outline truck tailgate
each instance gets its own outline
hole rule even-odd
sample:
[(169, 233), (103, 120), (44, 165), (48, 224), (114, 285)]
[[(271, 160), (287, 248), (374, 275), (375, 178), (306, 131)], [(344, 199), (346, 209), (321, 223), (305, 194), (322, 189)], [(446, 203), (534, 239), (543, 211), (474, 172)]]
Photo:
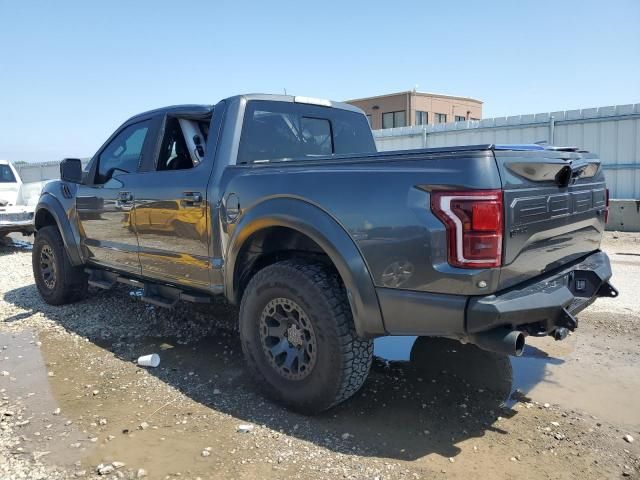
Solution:
[(496, 150), (495, 155), (504, 189), (505, 231), (503, 246), (503, 266), (500, 274), (499, 289), (503, 289), (557, 268), (599, 249), (605, 223), (606, 201), (606, 189), (600, 161), (592, 154), (569, 151), (540, 150), (532, 151)]

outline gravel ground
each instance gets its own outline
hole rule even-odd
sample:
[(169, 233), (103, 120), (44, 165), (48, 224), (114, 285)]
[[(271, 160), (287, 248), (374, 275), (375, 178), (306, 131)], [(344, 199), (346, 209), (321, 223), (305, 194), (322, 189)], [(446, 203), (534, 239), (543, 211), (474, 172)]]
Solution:
[[(540, 478), (636, 478), (640, 469), (640, 415), (636, 406), (640, 387), (640, 300), (632, 292), (640, 267), (640, 240), (637, 235), (607, 234), (605, 248), (611, 255), (620, 298), (598, 302), (582, 315), (580, 329), (564, 342), (533, 340), (524, 363), (442, 339), (409, 339), (387, 356), (381, 343), (371, 374), (359, 395), (322, 415), (310, 418), (291, 413), (262, 398), (246, 374), (234, 325), (237, 312), (224, 304), (202, 307), (184, 304), (169, 312), (140, 302), (139, 292), (123, 287), (110, 291), (93, 291), (89, 299), (64, 307), (50, 307), (40, 300), (32, 280), (30, 244), (17, 237), (0, 244), (0, 478), (309, 478)], [(154, 352), (162, 357), (161, 367), (145, 369), (134, 364), (137, 356)]]

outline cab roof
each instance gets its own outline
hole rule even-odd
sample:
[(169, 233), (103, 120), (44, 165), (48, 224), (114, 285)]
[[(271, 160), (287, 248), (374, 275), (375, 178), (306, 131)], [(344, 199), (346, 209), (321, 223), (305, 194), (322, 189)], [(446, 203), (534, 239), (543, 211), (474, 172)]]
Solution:
[[(352, 105), (346, 103), (333, 101), (319, 98), (287, 95), (251, 93), (226, 98), (225, 101), (231, 101), (241, 99), (248, 101), (255, 100), (284, 102), (317, 105), (346, 110), (358, 113), (363, 113), (361, 109)], [(183, 104), (157, 108), (134, 115), (128, 121), (143, 117), (159, 115), (167, 115), (201, 117), (211, 116), (214, 106), (205, 104)]]

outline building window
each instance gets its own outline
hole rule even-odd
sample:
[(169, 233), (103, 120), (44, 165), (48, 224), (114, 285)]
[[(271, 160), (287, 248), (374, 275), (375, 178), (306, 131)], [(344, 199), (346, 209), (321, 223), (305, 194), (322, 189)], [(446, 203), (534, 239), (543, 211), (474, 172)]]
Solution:
[(399, 111), (397, 112), (391, 112), (383, 113), (382, 118), (382, 129), (402, 127), (406, 126), (406, 111)]
[(457, 115), (455, 117), (455, 122), (463, 122), (467, 120), (465, 116), (461, 116)]
[(428, 112), (424, 111), (416, 111), (416, 118), (415, 125), (424, 125), (428, 124)]
[(470, 118), (470, 120), (474, 121), (478, 121), (481, 119), (477, 118)]
[(372, 119), (372, 115), (367, 114), (366, 117), (370, 127), (372, 128), (373, 126)]
[(435, 113), (435, 123), (446, 123), (447, 121), (447, 114)]

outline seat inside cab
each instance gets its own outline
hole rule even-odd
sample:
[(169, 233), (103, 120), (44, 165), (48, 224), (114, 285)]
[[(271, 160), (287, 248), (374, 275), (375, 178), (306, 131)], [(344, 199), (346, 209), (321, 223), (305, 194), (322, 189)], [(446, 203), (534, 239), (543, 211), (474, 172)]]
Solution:
[(164, 133), (157, 165), (157, 170), (182, 170), (192, 168), (200, 163), (204, 156), (208, 122), (176, 117), (167, 117), (165, 125)]

